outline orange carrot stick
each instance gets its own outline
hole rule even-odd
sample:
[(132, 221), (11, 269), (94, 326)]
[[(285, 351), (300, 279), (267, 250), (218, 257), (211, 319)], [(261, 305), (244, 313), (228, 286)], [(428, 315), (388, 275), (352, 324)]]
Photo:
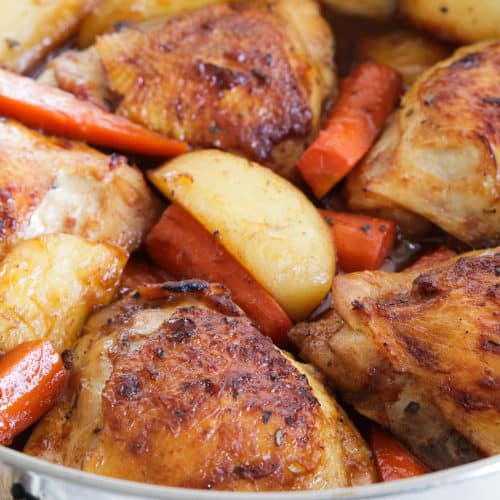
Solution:
[(163, 214), (159, 222), (146, 237), (146, 248), (153, 261), (177, 279), (197, 278), (225, 284), (231, 292), (234, 300), (256, 324), (264, 334), (270, 337), (277, 345), (284, 346), (289, 342), (286, 334), (292, 325), (290, 319), (277, 302), (229, 252), (217, 241), (217, 236), (209, 233), (199, 222), (180, 206), (172, 204)]
[(333, 108), (325, 128), (298, 161), (298, 168), (306, 182), (311, 188), (318, 199), (322, 197), (354, 167), (370, 148), (397, 102), (402, 86), (402, 79), (398, 72), (388, 66), (373, 62), (367, 62), (358, 66), (354, 72), (345, 79), (341, 87), (339, 97)]
[(34, 423), (53, 406), (64, 389), (68, 376), (68, 372), (64, 367), (60, 356), (53, 348), (49, 341), (38, 340), (23, 343), (0, 358), (0, 443), (5, 445), (10, 443), (14, 437)]
[(396, 225), (393, 221), (362, 215), (324, 210), (320, 210), (322, 215), (331, 228), (339, 265), (343, 271), (350, 272), (379, 269), (384, 260), (390, 253), (394, 245), (396, 237)]
[(117, 115), (102, 110), (90, 103), (79, 100), (71, 94), (55, 88), (40, 84), (33, 79), (11, 73), (0, 69), (0, 116), (16, 119), (25, 124), (36, 128), (40, 128), (50, 133), (84, 141), (97, 145), (120, 150), (155, 156), (175, 156), (187, 151), (189, 147), (186, 143), (164, 137)]
[(405, 448), (402, 444), (389, 434), (378, 427), (374, 425), (371, 431), (370, 441), (380, 479), (384, 482), (412, 477), (424, 474), (430, 471), (424, 465)]

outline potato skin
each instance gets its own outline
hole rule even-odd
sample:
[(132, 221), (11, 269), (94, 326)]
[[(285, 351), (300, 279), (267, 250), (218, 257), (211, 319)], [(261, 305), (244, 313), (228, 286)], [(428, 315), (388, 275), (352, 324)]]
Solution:
[(74, 34), (85, 14), (91, 10), (95, 0), (53, 0), (49, 1), (31, 0), (17, 0), (13, 2), (3, 2), (0, 20), (0, 66), (21, 73), (30, 70), (46, 56), (49, 52)]
[(337, 9), (347, 14), (361, 16), (381, 20), (385, 20), (391, 17), (396, 12), (397, 0), (323, 0), (324, 3)]
[(371, 60), (389, 65), (400, 72), (406, 86), (411, 85), (420, 74), (434, 64), (450, 55), (451, 49), (444, 45), (416, 32), (408, 30), (397, 30), (385, 34), (365, 37), (360, 40), (357, 46), (357, 56), (360, 61)]
[(118, 286), (122, 270), (127, 260), (127, 254), (117, 247), (105, 244), (94, 243), (75, 236), (63, 234), (53, 234), (21, 242), (0, 262), (0, 349), (7, 351), (28, 340), (49, 339), (59, 353), (71, 347), (88, 314), (97, 306), (107, 305), (113, 298)]
[(149, 178), (164, 195), (184, 208), (209, 231), (218, 235), (219, 240), (226, 248), (278, 302), (293, 320), (305, 319), (328, 293), (334, 273), (335, 263), (334, 251), (328, 227), (317, 211), (304, 194), (287, 181), (266, 168), (234, 155), (214, 150), (207, 150), (185, 154), (150, 173)]
[(85, 48), (92, 44), (97, 36), (112, 30), (115, 24), (125, 21), (140, 21), (155, 17), (176, 15), (194, 10), (201, 7), (216, 3), (223, 3), (225, 0), (109, 0), (101, 0), (98, 4), (85, 19), (81, 26), (78, 37), (78, 44), (80, 48)]
[(439, 38), (461, 44), (471, 43), (493, 39), (500, 37), (500, 2), (496, 0), (448, 0), (439, 2), (435, 0), (400, 0), (400, 18), (419, 28), (424, 29)]

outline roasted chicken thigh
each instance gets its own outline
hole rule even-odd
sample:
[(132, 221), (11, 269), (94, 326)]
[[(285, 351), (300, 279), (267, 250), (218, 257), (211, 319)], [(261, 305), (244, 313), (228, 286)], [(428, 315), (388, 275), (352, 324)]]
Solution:
[[(264, 163), (286, 176), (293, 177), (295, 163), (307, 144), (318, 133), (324, 101), (334, 95), (333, 37), (314, 0), (244, 1), (229, 4), (223, 3), (207, 6), (184, 14), (138, 23), (122, 23), (120, 31), (98, 37), (95, 48), (100, 56), (90, 74), (104, 72), (108, 91), (115, 98), (110, 107), (119, 114), (159, 132), (184, 140), (197, 147), (215, 147), (230, 151)], [(104, 102), (99, 84), (89, 83), (89, 54), (74, 52), (53, 63), (55, 81), (59, 87), (100, 103)], [(87, 93), (78, 82), (86, 82)], [(77, 70), (79, 58), (81, 70)], [(103, 78), (96, 76), (97, 83)]]
[(392, 430), (433, 468), (441, 468), (476, 459), (482, 453), (492, 455), (500, 452), (500, 402), (499, 398), (500, 370), (500, 248), (464, 254), (425, 268), (417, 267), (401, 273), (373, 272), (352, 273), (336, 277), (333, 286), (333, 310), (317, 322), (299, 324), (291, 331), (291, 338), (299, 347), (301, 356), (321, 368), (330, 378), (346, 400), (362, 413)]
[(0, 120), (0, 259), (19, 241), (50, 233), (65, 233), (74, 234), (95, 241), (111, 243), (130, 252), (139, 246), (145, 233), (155, 222), (158, 206), (141, 173), (127, 164), (126, 158), (118, 155), (107, 156), (83, 144), (63, 139), (47, 137), (12, 121)]
[(25, 448), (26, 453), (83, 470), (110, 476), (166, 485), (237, 490), (317, 489), (370, 482), (375, 475), (365, 444), (332, 398), (309, 370), (302, 368), (264, 337), (231, 301), (223, 287), (200, 281), (186, 281), (144, 286), (90, 318), (74, 348), (72, 379), (62, 402), (40, 422)]
[(500, 42), (488, 42), (459, 49), (452, 57), (437, 64), (422, 75), (404, 97), (394, 119), (361, 166), (353, 171), (347, 183), (348, 204), (352, 210), (391, 206), (414, 213), (432, 222), (458, 239), (478, 248), (500, 244), (500, 130), (498, 126), (500, 119)]

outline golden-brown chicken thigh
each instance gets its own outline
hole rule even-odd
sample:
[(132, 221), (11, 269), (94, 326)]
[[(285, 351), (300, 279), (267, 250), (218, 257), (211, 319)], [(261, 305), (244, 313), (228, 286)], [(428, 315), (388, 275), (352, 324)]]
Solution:
[[(161, 133), (184, 140), (197, 147), (214, 147), (237, 153), (270, 166), (286, 176), (294, 176), (295, 163), (307, 144), (319, 130), (323, 103), (334, 94), (333, 37), (314, 0), (242, 1), (229, 4), (222, 3), (201, 8), (177, 16), (151, 20), (138, 24), (123, 22), (118, 32), (99, 36), (95, 46), (99, 55), (98, 71), (104, 71), (109, 91), (115, 96), (115, 112)], [(73, 52), (71, 69), (57, 60), (53, 63), (57, 84), (65, 90), (76, 91), (78, 78), (75, 62), (81, 57), (81, 81), (87, 80), (89, 56)], [(102, 102), (93, 92), (90, 99)]]
[(78, 235), (94, 241), (111, 243), (130, 252), (138, 247), (146, 231), (154, 224), (157, 211), (156, 203), (141, 173), (127, 164), (126, 158), (116, 155), (107, 156), (85, 145), (64, 139), (51, 138), (30, 130), (15, 122), (2, 120), (0, 124), (0, 259), (19, 241), (50, 233), (66, 233)]
[(313, 362), (327, 374), (342, 394), (357, 410), (391, 429), (433, 468), (443, 468), (480, 457), (474, 446), (487, 455), (500, 453), (500, 401), (499, 397), (500, 371), (500, 248), (464, 254), (423, 269), (418, 267), (401, 273), (369, 272), (347, 274), (335, 278), (333, 288), (333, 311), (317, 322), (298, 325), (291, 333), (291, 337), (298, 346), (302, 357)]
[[(374, 474), (366, 446), (327, 392), (309, 371), (303, 369), (258, 332), (233, 303), (222, 286), (199, 281), (186, 281), (144, 286), (90, 318), (74, 350), (72, 377), (63, 401), (40, 422), (25, 449), (27, 453), (83, 470), (105, 475), (153, 483), (188, 487), (243, 490), (317, 489), (372, 481)], [(358, 471), (351, 463), (358, 460)]]
[(347, 183), (348, 202), (351, 209), (366, 209), (373, 205), (383, 205), (384, 201), (425, 218), (460, 240), (474, 247), (494, 246), (500, 243), (500, 42), (489, 42), (460, 49), (450, 58), (439, 63), (422, 75), (403, 98), (401, 106), (392, 122), (361, 166), (352, 173)]

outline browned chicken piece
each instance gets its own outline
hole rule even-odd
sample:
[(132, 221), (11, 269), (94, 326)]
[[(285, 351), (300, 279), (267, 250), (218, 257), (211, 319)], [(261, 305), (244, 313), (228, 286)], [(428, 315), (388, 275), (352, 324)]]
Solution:
[[(156, 19), (139, 24), (125, 24), (119, 32), (100, 36), (96, 43), (110, 91), (118, 96), (117, 113), (164, 134), (184, 140), (197, 147), (214, 147), (237, 153), (270, 166), (287, 177), (296, 178), (295, 162), (318, 131), (324, 102), (334, 94), (335, 82), (333, 63), (333, 37), (327, 22), (321, 17), (319, 7), (314, 0), (271, 0), (212, 5), (175, 17)], [(88, 81), (88, 57), (72, 53), (72, 70), (62, 63), (55, 62), (57, 84), (64, 89), (85, 96), (78, 88), (77, 81)], [(96, 61), (93, 73), (101, 71), (100, 63)], [(89, 98), (96, 100), (95, 94), (91, 93)]]
[[(247, 491), (302, 489), (318, 489), (368, 482), (375, 476), (367, 447), (316, 377), (281, 351), (262, 335), (231, 301), (224, 287), (200, 281), (185, 281), (143, 286), (90, 318), (74, 348), (71, 380), (63, 400), (38, 424), (25, 449), (26, 453), (58, 463), (103, 475), (165, 485)], [(352, 449), (343, 449), (348, 443), (354, 443)], [(351, 465), (356, 459), (359, 470)]]
[(500, 95), (498, 82), (500, 77), (500, 42), (489, 42), (462, 48), (450, 58), (439, 63), (422, 75), (402, 99), (401, 109), (362, 165), (353, 171), (347, 182), (348, 205), (352, 210), (365, 209), (387, 202), (429, 220), (458, 239), (474, 247), (494, 246), (500, 244), (500, 127)]
[(299, 349), (300, 355), (323, 370), (345, 399), (361, 413), (385, 426), (398, 436), (432, 468), (438, 469), (477, 459), (483, 453), (489, 456), (500, 452), (500, 355), (500, 248), (465, 254), (441, 261), (418, 265), (402, 273), (368, 272), (347, 274), (334, 278), (332, 305), (335, 309), (316, 322), (298, 324), (289, 334)]
[[(53, 72), (53, 82), (46, 82), (70, 92), (80, 99), (89, 101), (105, 110), (109, 110), (117, 98), (110, 91), (107, 86), (106, 76), (103, 69), (99, 55), (95, 47), (91, 47), (83, 51), (69, 50), (64, 52), (49, 63), (46, 70)], [(41, 75), (43, 77), (46, 72)]]
[(78, 235), (94, 241), (111, 243), (130, 252), (138, 247), (143, 237), (156, 221), (157, 203), (140, 172), (127, 164), (126, 158), (115, 155), (108, 156), (80, 143), (44, 136), (13, 121), (0, 120), (0, 258), (4, 257), (8, 250), (20, 240), (33, 238), (39, 235), (59, 232)]

